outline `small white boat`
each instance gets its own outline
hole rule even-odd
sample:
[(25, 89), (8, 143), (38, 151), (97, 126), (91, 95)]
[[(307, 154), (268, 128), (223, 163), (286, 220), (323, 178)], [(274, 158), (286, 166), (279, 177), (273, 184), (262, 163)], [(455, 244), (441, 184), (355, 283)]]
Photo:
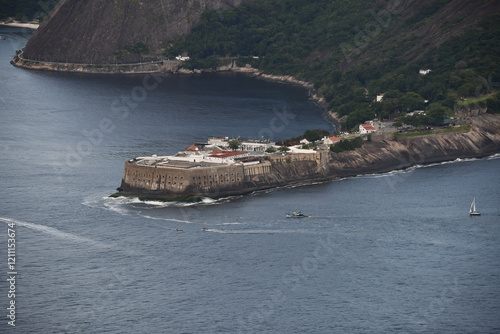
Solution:
[(288, 214), (287, 213), (286, 218), (300, 218), (309, 217), (303, 214), (299, 211), (297, 212), (293, 212), (293, 214)]
[(470, 210), (470, 215), (472, 216), (476, 216), (481, 215), (481, 213), (477, 211), (476, 212), (475, 198), (474, 198), (471, 205)]

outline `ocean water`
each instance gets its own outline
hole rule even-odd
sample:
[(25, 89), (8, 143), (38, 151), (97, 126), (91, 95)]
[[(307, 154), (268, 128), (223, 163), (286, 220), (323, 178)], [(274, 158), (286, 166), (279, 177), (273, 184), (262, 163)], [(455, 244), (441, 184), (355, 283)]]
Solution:
[[(216, 200), (207, 198), (200, 204), (162, 203), (108, 197), (120, 184), (125, 160), (144, 154), (170, 154), (212, 135), (288, 138), (316, 128), (334, 130), (319, 108), (308, 101), (307, 92), (298, 87), (264, 81), (240, 75), (164, 76), (95, 76), (18, 70), (9, 64), (16, 51), (24, 45), (31, 32), (1, 26), (0, 35), (8, 37), (0, 42), (0, 224), (0, 241), (3, 251), (0, 278), (0, 332), (44, 333), (500, 333), (500, 223), (499, 156), (414, 167), (407, 170), (276, 189)], [(8, 225), (15, 226), (15, 298), (9, 298)], [(299, 209), (309, 217), (302, 219), (285, 219), (285, 214)], [(15, 300), (15, 328), (8, 324), (9, 304)], [(470, 218), (468, 211), (473, 197), (482, 216)]]

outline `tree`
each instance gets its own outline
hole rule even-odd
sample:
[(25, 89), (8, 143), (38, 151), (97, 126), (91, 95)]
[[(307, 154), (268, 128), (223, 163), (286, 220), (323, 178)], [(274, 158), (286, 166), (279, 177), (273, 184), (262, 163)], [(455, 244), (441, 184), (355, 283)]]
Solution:
[(409, 92), (404, 94), (400, 97), (400, 101), (401, 105), (403, 111), (408, 112), (415, 110), (421, 110), (424, 108), (425, 104), (424, 98), (418, 94), (413, 92)]
[(280, 146), (282, 147), (279, 147), (278, 151), (279, 149), (279, 151), (284, 153), (285, 152), (290, 151), (290, 150), (289, 148), (285, 146)]
[(319, 140), (325, 136), (329, 135), (329, 132), (326, 130), (317, 129), (315, 130), (306, 130), (303, 136), (306, 139), (310, 142), (313, 142)]
[(335, 144), (330, 145), (330, 150), (335, 153), (339, 153), (345, 151), (356, 150), (354, 149), (362, 147), (363, 143), (363, 139), (361, 137), (357, 137), (351, 140), (342, 140), (339, 142)]
[(149, 53), (149, 48), (144, 42), (140, 41), (133, 44), (128, 44), (124, 46), (124, 49), (132, 53), (147, 54)]
[(229, 148), (233, 150), (237, 150), (241, 145), (241, 142), (239, 140), (235, 139), (234, 140), (230, 140), (228, 144), (229, 144)]
[(384, 116), (388, 116), (396, 112), (401, 108), (401, 104), (399, 99), (397, 98), (385, 98), (385, 96), (382, 102), (382, 112)]
[(474, 83), (468, 82), (459, 87), (457, 90), (459, 96), (463, 97), (467, 97), (472, 96), (475, 91), (476, 86), (477, 88), (477, 84), (475, 85)]
[(431, 124), (442, 124), (443, 120), (448, 112), (451, 110), (444, 106), (439, 103), (433, 103), (428, 108), (426, 113), (427, 117), (427, 121)]

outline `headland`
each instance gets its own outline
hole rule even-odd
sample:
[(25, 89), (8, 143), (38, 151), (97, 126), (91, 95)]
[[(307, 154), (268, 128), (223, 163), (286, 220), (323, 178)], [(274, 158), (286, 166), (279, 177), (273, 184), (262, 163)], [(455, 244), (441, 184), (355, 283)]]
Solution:
[(459, 158), (475, 158), (489, 156), (500, 152), (500, 115), (483, 114), (475, 116), (465, 116), (466, 127), (462, 127), (460, 131), (452, 131), (416, 136), (397, 136), (393, 133), (374, 132), (369, 135), (363, 135), (363, 146), (354, 150), (335, 153), (329, 148), (338, 138), (332, 136), (326, 137), (314, 144), (314, 149), (303, 149), (305, 142), (284, 149), (279, 144), (267, 141), (239, 141), (237, 150), (230, 149), (230, 139), (226, 137), (212, 137), (205, 143), (197, 143), (172, 156), (137, 157), (126, 162), (120, 189), (114, 196), (134, 196), (144, 199), (151, 199), (177, 201), (194, 201), (204, 197), (221, 197), (244, 194), (260, 190), (300, 183), (331, 180), (337, 178), (366, 174), (381, 173), (413, 166), (455, 160)]

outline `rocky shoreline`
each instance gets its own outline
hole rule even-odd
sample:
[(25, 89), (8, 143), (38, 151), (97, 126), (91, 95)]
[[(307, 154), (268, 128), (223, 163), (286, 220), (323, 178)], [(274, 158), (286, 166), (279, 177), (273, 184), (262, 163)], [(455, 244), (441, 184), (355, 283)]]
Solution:
[(14, 66), (20, 68), (35, 70), (76, 73), (120, 75), (162, 73), (168, 74), (189, 75), (194, 75), (203, 73), (224, 72), (230, 72), (247, 74), (260, 79), (276, 82), (284, 83), (301, 86), (307, 90), (309, 95), (310, 100), (317, 104), (320, 108), (324, 109), (326, 117), (335, 124), (338, 124), (338, 119), (334, 113), (327, 110), (328, 105), (325, 99), (318, 94), (312, 82), (300, 80), (290, 75), (277, 75), (267, 74), (249, 65), (242, 67), (236, 65), (234, 59), (230, 64), (221, 66), (216, 69), (201, 69), (189, 70), (182, 68), (182, 62), (177, 60), (164, 60), (152, 62), (136, 64), (84, 64), (72, 63), (50, 62), (27, 59), (23, 58), (23, 53), (20, 49), (10, 63)]
[[(243, 186), (231, 189), (202, 192), (196, 191), (183, 194), (161, 194), (156, 192), (134, 189), (118, 192), (115, 196), (136, 196), (142, 198), (151, 198), (163, 200), (191, 200), (201, 197), (217, 197), (240, 194), (298, 183), (308, 183), (364, 174), (381, 173), (408, 168), (417, 164), (422, 165), (466, 158), (478, 158), (500, 153), (500, 115), (471, 115), (472, 129), (465, 133), (456, 133), (436, 134), (418, 137), (395, 139), (392, 134), (374, 134), (372, 142), (368, 142), (360, 149), (336, 154), (329, 152), (328, 161), (319, 164), (307, 162), (279, 163), (273, 163), (273, 173), (247, 179)], [(40, 62), (23, 59), (20, 52), (12, 62), (14, 66), (31, 69), (82, 73), (113, 74), (167, 73), (183, 75), (193, 75), (206, 72), (227, 72), (244, 73), (260, 79), (299, 85), (308, 90), (312, 100), (325, 109), (328, 118), (338, 125), (338, 117), (334, 112), (326, 110), (326, 103), (322, 97), (318, 96), (312, 83), (299, 80), (291, 76), (283, 76), (269, 75), (249, 66), (239, 67), (233, 62), (216, 70), (200, 70), (190, 71), (181, 68), (182, 63), (178, 61), (165, 61), (156, 63), (107, 66)]]
[(35, 30), (38, 29), (38, 28), (40, 24), (32, 22), (30, 23), (17, 22), (12, 20), (12, 22), (4, 21), (5, 22), (0, 22), (0, 26), (6, 26), (10, 27), (23, 28)]
[[(483, 114), (478, 116), (471, 117), (472, 126), (470, 130), (466, 132), (441, 133), (416, 137), (396, 138), (390, 133), (373, 134), (371, 142), (366, 142), (362, 147), (355, 150), (339, 153), (335, 153), (325, 150), (318, 152), (316, 156), (309, 159), (299, 159), (293, 160), (274, 158), (270, 160), (270, 172), (258, 174), (245, 173), (243, 166), (241, 174), (246, 176), (237, 184), (213, 187), (205, 189), (190, 187), (181, 192), (149, 189), (130, 186), (124, 178), (119, 192), (113, 196), (134, 196), (145, 199), (191, 201), (204, 197), (224, 197), (234, 195), (240, 195), (256, 191), (300, 183), (310, 183), (366, 174), (374, 174), (409, 168), (413, 166), (444, 162), (467, 158), (479, 158), (496, 154), (500, 152), (500, 115)], [(184, 180), (190, 180), (192, 175), (185, 174)], [(218, 173), (215, 167), (210, 173)], [(141, 173), (149, 173), (146, 169)]]
[(121, 75), (139, 74), (160, 73), (176, 73), (181, 66), (181, 62), (176, 60), (168, 60), (153, 62), (130, 64), (108, 64), (104, 65), (100, 64), (83, 64), (73, 63), (51, 62), (32, 60), (23, 58), (23, 53), (21, 49), (16, 55), (11, 62), (13, 66), (24, 69), (61, 72), (77, 73), (98, 74)]
[(289, 75), (277, 75), (267, 74), (255, 68), (249, 66), (241, 67), (237, 66), (234, 61), (227, 65), (220, 66), (216, 69), (201, 69), (189, 70), (182, 68), (182, 62), (177, 60), (162, 60), (142, 63), (130, 64), (86, 64), (74, 63), (50, 62), (23, 58), (23, 51), (19, 50), (11, 62), (13, 66), (26, 69), (43, 70), (61, 72), (79, 73), (100, 74), (134, 74), (157, 73), (188, 75), (193, 75), (205, 73), (231, 72), (247, 74), (257, 78), (277, 82), (281, 82), (301, 86), (308, 90), (311, 100), (317, 103), (324, 109), (327, 105), (325, 99), (317, 94), (313, 83), (301, 80)]

